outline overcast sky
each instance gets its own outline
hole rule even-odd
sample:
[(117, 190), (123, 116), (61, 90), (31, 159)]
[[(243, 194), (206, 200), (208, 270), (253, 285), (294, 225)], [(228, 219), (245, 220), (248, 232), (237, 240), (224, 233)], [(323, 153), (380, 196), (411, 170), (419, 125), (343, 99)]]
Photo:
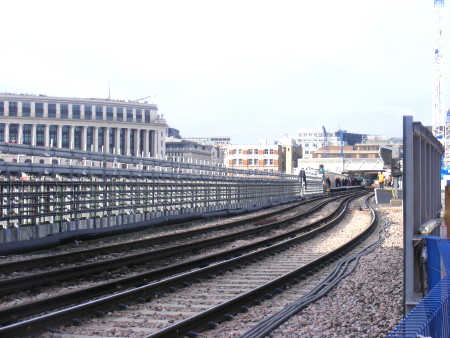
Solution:
[(3, 1), (0, 25), (2, 34), (0, 92), (23, 93), (85, 98), (107, 98), (110, 93), (112, 99), (138, 99), (152, 95), (169, 126), (179, 129), (183, 137), (231, 136), (233, 144), (254, 143), (266, 138), (270, 144), (286, 135), (294, 135), (299, 128), (325, 127), (329, 130), (341, 129), (356, 133), (365, 133), (402, 137), (402, 115), (410, 115), (425, 125), (431, 125), (431, 102), (433, 83), (433, 0), (388, 0), (366, 1), (357, 0), (235, 1), (197, 0), (94, 1), (22, 1)]

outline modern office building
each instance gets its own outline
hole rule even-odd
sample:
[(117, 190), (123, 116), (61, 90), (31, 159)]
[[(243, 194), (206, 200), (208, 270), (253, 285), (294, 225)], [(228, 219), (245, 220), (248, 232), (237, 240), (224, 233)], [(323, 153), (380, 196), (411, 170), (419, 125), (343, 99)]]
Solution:
[(303, 149), (303, 158), (308, 159), (313, 158), (313, 155), (316, 150), (322, 147), (331, 146), (340, 146), (341, 144), (344, 146), (350, 145), (352, 146), (356, 144), (361, 143), (368, 137), (366, 134), (349, 133), (344, 130), (333, 131), (325, 130), (325, 128), (302, 128), (299, 129), (295, 138), (297, 142)]
[(40, 146), (132, 156), (149, 157), (165, 157), (165, 141), (168, 126), (162, 115), (159, 115), (157, 106), (146, 102), (126, 101), (103, 99), (87, 99), (28, 95), (6, 94), (0, 94), (0, 142), (10, 142), (35, 146)]

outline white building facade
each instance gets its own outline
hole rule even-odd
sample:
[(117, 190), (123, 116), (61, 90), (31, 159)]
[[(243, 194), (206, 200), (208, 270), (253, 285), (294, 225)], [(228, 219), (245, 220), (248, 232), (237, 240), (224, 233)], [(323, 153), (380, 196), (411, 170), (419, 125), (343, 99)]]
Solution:
[(300, 145), (303, 150), (303, 159), (310, 159), (315, 151), (325, 145), (325, 141), (327, 141), (328, 145), (340, 145), (340, 138), (335, 136), (335, 132), (326, 131), (326, 135), (323, 128), (302, 128), (299, 129), (295, 138), (298, 145)]
[(161, 158), (165, 156), (165, 139), (167, 135), (167, 123), (159, 113), (157, 106), (146, 102), (124, 101), (104, 99), (86, 99), (28, 95), (0, 94), (0, 142), (11, 142), (21, 144), (105, 153), (132, 156)]

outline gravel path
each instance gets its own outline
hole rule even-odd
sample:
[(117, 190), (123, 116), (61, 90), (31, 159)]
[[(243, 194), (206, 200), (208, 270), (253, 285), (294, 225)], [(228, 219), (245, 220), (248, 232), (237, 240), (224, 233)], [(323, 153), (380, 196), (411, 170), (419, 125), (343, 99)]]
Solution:
[(362, 257), (356, 270), (344, 280), (326, 296), (304, 309), (272, 333), (271, 337), (300, 337), (304, 338), (315, 337), (386, 337), (402, 319), (403, 309), (402, 303), (403, 299), (403, 213), (401, 207), (395, 207), (379, 205), (375, 207), (379, 213), (380, 222), (389, 222), (390, 226), (388, 231), (390, 235), (381, 246), (371, 253)]

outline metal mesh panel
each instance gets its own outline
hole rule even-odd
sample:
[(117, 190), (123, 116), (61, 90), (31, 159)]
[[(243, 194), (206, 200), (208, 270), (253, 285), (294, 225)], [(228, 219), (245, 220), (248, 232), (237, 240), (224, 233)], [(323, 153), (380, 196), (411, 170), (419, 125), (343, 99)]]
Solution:
[(449, 323), (450, 319), (450, 304), (449, 300), (450, 292), (450, 276), (447, 275), (432, 289), (408, 315), (387, 337), (412, 337), (416, 338), (420, 335), (427, 337), (450, 337)]

